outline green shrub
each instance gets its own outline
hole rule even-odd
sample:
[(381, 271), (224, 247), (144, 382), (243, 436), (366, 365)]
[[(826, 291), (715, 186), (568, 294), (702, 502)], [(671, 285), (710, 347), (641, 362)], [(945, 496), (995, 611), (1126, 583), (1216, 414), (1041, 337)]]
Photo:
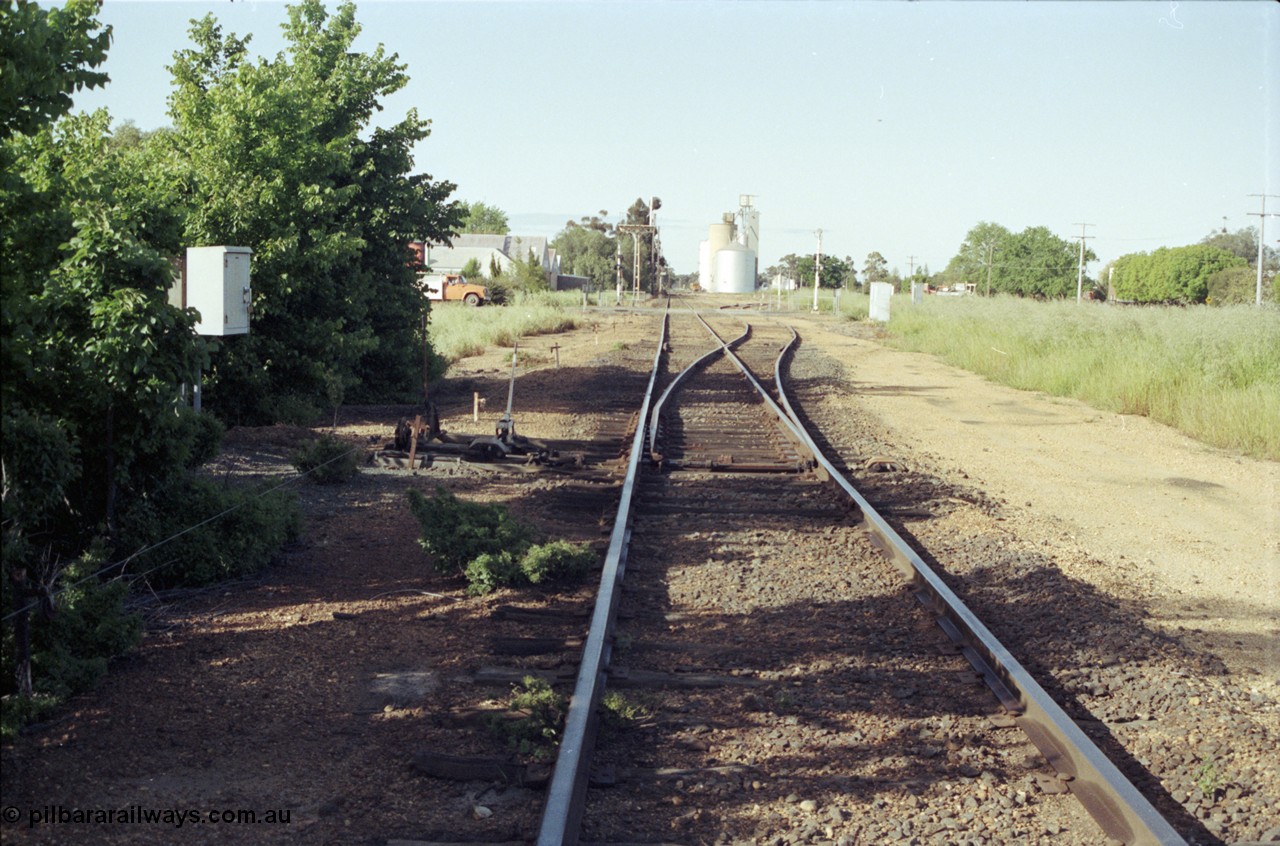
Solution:
[(346, 481), (358, 474), (361, 455), (361, 449), (326, 433), (316, 440), (309, 441), (291, 455), (291, 463), (300, 473), (307, 474), (310, 480), (319, 484), (338, 484)]
[(559, 540), (535, 546), (536, 529), (511, 516), (503, 505), (465, 502), (439, 486), (433, 498), (411, 489), (408, 494), (411, 510), (423, 528), (419, 543), (432, 558), (435, 571), (448, 575), (464, 575), (470, 595), (485, 595), (501, 587), (572, 582), (578, 580), (596, 564), (597, 556), (590, 548)]
[(448, 575), (465, 573), (469, 564), (480, 556), (507, 553), (515, 560), (522, 556), (536, 538), (532, 527), (510, 516), (505, 507), (497, 504), (481, 504), (462, 501), (442, 487), (438, 487), (435, 496), (429, 498), (416, 490), (409, 490), (410, 509), (423, 527), (419, 543), (432, 558), (435, 571)]
[(601, 725), (609, 730), (618, 731), (628, 728), (639, 722), (652, 716), (655, 710), (653, 697), (643, 696), (633, 699), (616, 690), (609, 690), (603, 695), (600, 705)]
[(597, 554), (587, 546), (575, 544), (562, 540), (557, 540), (542, 545), (531, 547), (520, 561), (520, 570), (531, 584), (577, 582), (597, 563)]
[[(19, 659), (13, 625), (4, 625), (1, 667), (4, 694), (3, 729), (6, 740), (25, 723), (40, 719), (65, 698), (92, 687), (105, 672), (110, 659), (133, 648), (141, 635), (140, 617), (124, 610), (128, 589), (126, 581), (105, 579), (96, 575), (108, 561), (101, 545), (97, 546), (62, 569), (54, 583), (54, 614), (49, 617), (36, 608), (29, 611), (33, 697), (17, 696), (16, 673)], [(13, 567), (35, 572), (43, 568), (32, 560), (30, 548), (18, 539), (7, 539), (3, 556), (6, 575)], [(3, 608), (6, 615), (19, 608), (9, 578), (3, 579)]]
[(507, 704), (508, 709), (522, 714), (520, 719), (513, 720), (498, 718), (490, 720), (489, 727), (492, 732), (505, 739), (510, 748), (523, 755), (528, 755), (541, 761), (553, 758), (563, 729), (568, 706), (568, 698), (555, 692), (545, 680), (534, 676), (526, 676), (520, 685), (514, 688)]
[(124, 574), (144, 574), (152, 587), (196, 586), (253, 573), (267, 565), (283, 545), (297, 539), (301, 530), (301, 516), (294, 496), (284, 491), (269, 491), (267, 487), (227, 489), (209, 479), (185, 475), (131, 506), (121, 518), (121, 549), (129, 551), (145, 550), (158, 541), (177, 535), (175, 539), (129, 561)]
[(467, 592), (472, 595), (485, 595), (501, 587), (519, 584), (525, 581), (519, 562), (509, 550), (496, 553), (484, 553), (467, 564), (464, 573), (468, 583)]
[(25, 726), (39, 721), (54, 711), (61, 701), (55, 697), (42, 694), (35, 694), (29, 697), (14, 694), (5, 696), (0, 702), (0, 738), (7, 742), (12, 741)]

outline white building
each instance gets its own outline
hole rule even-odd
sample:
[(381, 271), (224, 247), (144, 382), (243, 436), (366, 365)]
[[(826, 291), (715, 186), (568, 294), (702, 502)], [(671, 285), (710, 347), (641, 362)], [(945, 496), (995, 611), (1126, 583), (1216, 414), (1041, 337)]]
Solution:
[(425, 264), (435, 273), (458, 273), (472, 258), (478, 262), (483, 276), (490, 277), (491, 267), (495, 264), (500, 272), (508, 271), (516, 260), (526, 260), (531, 252), (540, 263), (552, 287), (556, 287), (557, 278), (560, 274), (560, 260), (556, 250), (549, 246), (549, 239), (544, 236), (531, 237), (525, 236), (488, 234), (462, 234), (455, 237), (451, 245), (444, 246), (430, 245), (426, 248)]

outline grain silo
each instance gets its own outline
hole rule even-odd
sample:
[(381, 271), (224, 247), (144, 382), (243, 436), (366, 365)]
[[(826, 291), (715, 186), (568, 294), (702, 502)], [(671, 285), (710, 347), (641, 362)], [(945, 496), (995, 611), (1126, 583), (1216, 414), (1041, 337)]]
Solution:
[(708, 292), (749, 293), (755, 290), (758, 266), (759, 214), (751, 205), (752, 195), (740, 195), (740, 208), (737, 213), (727, 212), (722, 215), (722, 222), (709, 225), (708, 239), (699, 244), (699, 285)]
[(737, 242), (732, 242), (717, 251), (714, 256), (714, 291), (724, 293), (752, 293), (755, 289), (755, 253)]
[(712, 276), (712, 257), (709, 240), (702, 240), (699, 244), (698, 283), (702, 290), (706, 291), (710, 291), (713, 283)]

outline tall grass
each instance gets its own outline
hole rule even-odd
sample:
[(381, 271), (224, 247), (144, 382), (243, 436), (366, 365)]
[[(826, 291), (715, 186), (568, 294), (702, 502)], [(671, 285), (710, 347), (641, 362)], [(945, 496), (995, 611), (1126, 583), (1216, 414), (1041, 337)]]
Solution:
[(433, 304), (429, 327), (429, 335), (436, 352), (448, 362), (452, 363), (469, 356), (481, 354), (491, 346), (511, 347), (522, 337), (565, 331), (581, 324), (581, 315), (570, 310), (581, 303), (580, 291), (561, 292), (515, 293), (511, 303), (504, 306), (487, 305), (475, 309), (460, 303)]
[(1131, 308), (1069, 302), (1037, 302), (1013, 298), (929, 297), (919, 307), (896, 297), (888, 328), (896, 347), (939, 355), (947, 362), (1010, 386), (1078, 399), (1102, 410), (1147, 416), (1206, 443), (1258, 457), (1280, 460), (1280, 310), (1250, 306), (1167, 308)]

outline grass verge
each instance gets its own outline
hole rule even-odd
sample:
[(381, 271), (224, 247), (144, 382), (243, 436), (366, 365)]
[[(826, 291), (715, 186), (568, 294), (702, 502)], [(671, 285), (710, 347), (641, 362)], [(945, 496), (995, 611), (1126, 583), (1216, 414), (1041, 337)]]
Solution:
[(896, 297), (888, 329), (895, 347), (934, 354), (949, 363), (1009, 386), (1077, 399), (1103, 410), (1150, 417), (1207, 444), (1261, 458), (1280, 460), (1280, 310), (1250, 306), (1132, 308), (1068, 302), (1041, 302), (1011, 298), (927, 298), (919, 307)]
[(581, 293), (576, 291), (561, 292), (517, 293), (510, 305), (471, 308), (461, 304), (434, 304), (431, 312), (430, 337), (437, 354), (450, 363), (469, 356), (481, 354), (490, 346), (511, 347), (522, 337), (566, 331), (577, 327), (582, 321), (581, 315), (571, 310), (581, 304)]

